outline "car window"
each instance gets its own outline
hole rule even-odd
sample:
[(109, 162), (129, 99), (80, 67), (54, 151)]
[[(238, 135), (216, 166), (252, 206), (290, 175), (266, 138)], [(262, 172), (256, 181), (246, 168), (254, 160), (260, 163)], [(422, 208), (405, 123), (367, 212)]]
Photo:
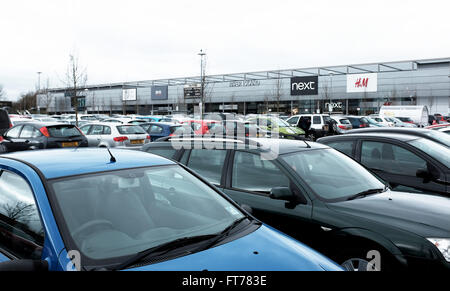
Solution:
[(81, 136), (80, 132), (75, 126), (71, 125), (57, 125), (59, 126), (55, 126), (47, 127), (50, 136), (53, 137), (57, 138), (70, 137), (76, 137)]
[(213, 184), (220, 185), (221, 183), (222, 170), (224, 165), (227, 151), (223, 150), (195, 150), (195, 149), (191, 151), (189, 160), (187, 166), (196, 172), (205, 179), (209, 182)]
[(327, 145), (347, 155), (351, 157), (353, 157), (353, 155), (354, 141), (336, 141), (338, 142), (333, 142), (327, 143)]
[(358, 193), (372, 189), (377, 189), (385, 187), (380, 181), (356, 161), (343, 154), (331, 149), (323, 149), (319, 150), (304, 151), (280, 156), (317, 195), (327, 200), (332, 201), (346, 199)]
[(172, 148), (173, 147), (169, 147), (167, 148), (148, 148), (146, 151), (149, 153), (164, 157), (170, 159), (172, 159), (174, 156), (177, 150)]
[[(244, 217), (241, 212), (217, 192), (177, 165), (121, 170), (73, 177), (52, 181), (52, 196), (61, 210), (61, 217), (58, 224), (66, 230), (63, 234), (69, 242), (67, 248), (79, 250), (82, 256), (81, 263), (85, 266), (105, 266), (105, 260), (110, 260), (114, 263), (123, 263), (125, 257), (184, 238), (196, 237), (204, 235), (217, 235), (233, 222)], [(89, 229), (85, 227), (103, 223), (106, 228), (96, 227)]]
[(104, 126), (103, 129), (103, 135), (111, 135), (112, 131), (111, 133), (111, 127), (107, 126)]
[(14, 173), (7, 171), (0, 171), (0, 247), (9, 253), (21, 259), (41, 259), (42, 252), (42, 248), (44, 241), (44, 232), (42, 223), (40, 219), (32, 191), (27, 182), (20, 176)]
[(91, 125), (87, 125), (89, 126), (84, 126), (79, 129), (83, 132), (83, 134), (87, 135), (89, 131), (89, 130), (91, 127)]
[(103, 126), (99, 125), (93, 125), (89, 135), (101, 135), (103, 132)]
[(33, 137), (34, 129), (32, 126), (26, 125), (28, 126), (24, 126), (20, 134), (20, 138), (24, 138), (24, 139), (28, 138), (32, 138)]
[(388, 143), (365, 141), (362, 144), (361, 159), (361, 163), (369, 168), (383, 171), (389, 173), (416, 177), (417, 170), (422, 169), (427, 169), (427, 162), (410, 151), (398, 146)]
[(159, 134), (163, 133), (163, 128), (159, 126), (153, 125), (150, 128), (150, 134)]
[(232, 187), (248, 191), (269, 193), (273, 187), (290, 187), (290, 182), (286, 176), (272, 161), (262, 160), (260, 155), (244, 152), (237, 151), (234, 158), (232, 180)]
[(18, 126), (13, 128), (7, 132), (6, 136), (10, 138), (18, 138), (19, 136), (19, 134), (21, 130), (22, 126)]
[(293, 117), (286, 121), (288, 122), (288, 123), (295, 126), (296, 124), (297, 126), (300, 117), (296, 116), (298, 117)]
[(201, 129), (202, 128), (201, 124), (197, 123), (192, 123), (191, 126), (194, 131), (197, 131)]
[(313, 124), (321, 124), (321, 117), (319, 116), (314, 116), (313, 119)]
[(121, 126), (117, 126), (117, 128), (120, 134), (146, 134), (146, 133), (142, 127), (133, 125), (125, 125)]

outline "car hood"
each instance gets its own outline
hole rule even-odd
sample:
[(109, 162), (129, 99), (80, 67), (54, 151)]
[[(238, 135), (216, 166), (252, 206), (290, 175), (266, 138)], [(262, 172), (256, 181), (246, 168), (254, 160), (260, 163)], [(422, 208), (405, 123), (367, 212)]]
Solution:
[(363, 218), (417, 234), (424, 237), (435, 237), (450, 238), (450, 199), (445, 197), (421, 194), (387, 191), (387, 192), (355, 200), (336, 203), (327, 205), (330, 209)]
[(324, 270), (335, 271), (341, 270), (341, 267), (317, 252), (287, 236), (267, 226), (262, 226), (255, 232), (233, 241), (204, 251), (183, 257), (152, 265), (131, 269), (133, 271), (202, 271), (206, 270), (213, 271), (297, 271), (303, 270), (314, 271), (322, 271)]

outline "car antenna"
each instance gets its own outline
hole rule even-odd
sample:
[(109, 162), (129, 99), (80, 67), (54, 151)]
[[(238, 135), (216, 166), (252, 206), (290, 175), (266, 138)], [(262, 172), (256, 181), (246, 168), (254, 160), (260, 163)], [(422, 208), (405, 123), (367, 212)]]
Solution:
[(110, 162), (112, 163), (116, 163), (117, 160), (116, 159), (111, 152), (108, 146), (107, 149), (107, 150), (111, 157)]
[(303, 141), (307, 146), (307, 148), (311, 148), (311, 147), (307, 142), (307, 141), (303, 139)]

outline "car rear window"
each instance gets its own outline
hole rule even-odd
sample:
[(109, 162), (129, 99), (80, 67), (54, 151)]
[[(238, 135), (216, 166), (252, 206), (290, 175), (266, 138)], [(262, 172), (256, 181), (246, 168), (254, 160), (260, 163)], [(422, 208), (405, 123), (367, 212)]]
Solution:
[(341, 124), (350, 125), (351, 124), (349, 120), (347, 119), (341, 119), (339, 120)]
[(54, 137), (58, 138), (65, 137), (77, 137), (82, 135), (80, 131), (74, 126), (70, 125), (62, 125), (58, 126), (55, 126), (47, 127), (50, 137)]
[(117, 128), (120, 134), (125, 134), (123, 135), (132, 134), (146, 134), (145, 130), (142, 127), (138, 126), (129, 126), (123, 125), (125, 126), (117, 126)]
[(189, 134), (193, 133), (193, 130), (191, 128), (184, 126), (173, 126), (170, 128), (170, 132), (171, 134), (175, 134), (175, 133), (179, 135), (184, 134)]

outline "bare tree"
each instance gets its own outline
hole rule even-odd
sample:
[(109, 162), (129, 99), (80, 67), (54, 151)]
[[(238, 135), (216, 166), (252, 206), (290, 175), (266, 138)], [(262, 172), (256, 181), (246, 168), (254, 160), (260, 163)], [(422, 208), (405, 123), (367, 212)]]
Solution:
[(31, 204), (27, 204), (19, 201), (14, 205), (7, 204), (2, 206), (4, 210), (5, 216), (6, 216), (11, 219), (17, 221), (24, 223), (29, 222), (35, 210), (34, 207), (35, 206)]
[(71, 99), (71, 104), (75, 111), (76, 126), (78, 126), (78, 101), (81, 90), (86, 86), (87, 80), (87, 76), (86, 69), (81, 67), (78, 57), (72, 54), (69, 57), (69, 63), (66, 75), (66, 85), (70, 93)]
[(0, 99), (4, 98), (6, 94), (5, 93), (3, 90), (3, 87), (0, 83)]
[(280, 103), (283, 93), (282, 88), (283, 82), (281, 78), (279, 71), (277, 77), (275, 80), (274, 88), (272, 93), (273, 99), (274, 99), (276, 103), (277, 113), (281, 112), (280, 111)]

